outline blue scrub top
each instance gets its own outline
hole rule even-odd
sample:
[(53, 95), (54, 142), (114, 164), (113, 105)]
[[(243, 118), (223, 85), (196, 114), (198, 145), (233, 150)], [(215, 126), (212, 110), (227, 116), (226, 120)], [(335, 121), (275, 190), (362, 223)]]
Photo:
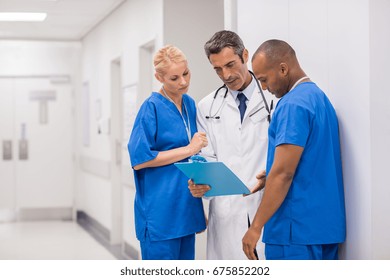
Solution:
[(263, 242), (271, 244), (278, 244), (282, 245), (299, 244), (305, 245), (341, 243), (345, 241), (346, 229), (344, 195), (338, 126), (338, 122), (335, 111), (326, 95), (312, 82), (300, 83), (295, 89), (288, 93), (279, 101), (272, 118), (269, 129), (269, 146), (267, 162), (267, 172), (271, 169), (274, 159), (275, 147), (284, 144), (290, 144), (300, 146), (304, 149), (290, 188), (285, 200), (277, 211), (267, 223), (264, 228)]
[[(201, 198), (194, 198), (188, 189), (188, 178), (172, 164), (164, 166), (134, 170), (136, 190), (134, 207), (136, 235), (140, 241), (144, 241), (147, 231), (151, 241), (167, 240), (184, 236), (204, 230), (206, 226), (202, 202)], [(128, 145), (132, 167), (154, 159), (160, 151), (164, 151), (185, 146), (189, 144), (187, 133), (182, 116), (174, 104), (158, 93), (153, 92), (149, 98), (145, 100), (139, 111), (135, 121)], [(196, 107), (193, 99), (184, 93), (182, 113), (185, 121), (190, 120), (191, 136), (197, 131), (196, 124)]]

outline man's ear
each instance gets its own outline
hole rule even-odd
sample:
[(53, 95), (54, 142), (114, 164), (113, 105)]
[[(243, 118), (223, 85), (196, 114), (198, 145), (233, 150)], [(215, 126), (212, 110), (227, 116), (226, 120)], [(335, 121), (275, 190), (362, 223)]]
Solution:
[(242, 56), (244, 61), (244, 63), (245, 65), (248, 61), (249, 57), (249, 53), (247, 49), (244, 49)]
[(287, 76), (289, 69), (287, 64), (285, 63), (280, 63), (279, 70), (282, 76)]

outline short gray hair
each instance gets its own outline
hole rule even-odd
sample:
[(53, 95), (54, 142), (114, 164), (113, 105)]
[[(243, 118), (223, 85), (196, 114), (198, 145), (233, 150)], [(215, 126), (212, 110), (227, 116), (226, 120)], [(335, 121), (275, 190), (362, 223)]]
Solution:
[(235, 33), (231, 31), (226, 30), (222, 30), (214, 34), (211, 39), (206, 42), (204, 46), (204, 49), (209, 59), (211, 54), (218, 54), (224, 48), (228, 47), (232, 49), (236, 55), (238, 55), (244, 64), (243, 53), (245, 47), (240, 37)]

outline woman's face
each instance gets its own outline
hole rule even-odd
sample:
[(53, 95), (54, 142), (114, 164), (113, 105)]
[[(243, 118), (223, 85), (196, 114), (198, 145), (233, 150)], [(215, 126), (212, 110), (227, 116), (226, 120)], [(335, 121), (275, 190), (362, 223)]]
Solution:
[(173, 62), (166, 68), (165, 73), (161, 76), (157, 75), (158, 80), (163, 84), (165, 91), (175, 95), (181, 95), (188, 92), (190, 81), (191, 74), (186, 61), (177, 63)]

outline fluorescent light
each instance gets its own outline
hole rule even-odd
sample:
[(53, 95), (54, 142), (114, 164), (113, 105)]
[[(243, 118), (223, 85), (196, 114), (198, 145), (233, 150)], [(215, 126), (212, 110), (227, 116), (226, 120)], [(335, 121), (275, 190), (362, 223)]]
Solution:
[(43, 21), (46, 19), (47, 15), (46, 13), (37, 13), (19, 12), (0, 12), (0, 21), (21, 21), (28, 22), (35, 21), (33, 22), (39, 21)]

